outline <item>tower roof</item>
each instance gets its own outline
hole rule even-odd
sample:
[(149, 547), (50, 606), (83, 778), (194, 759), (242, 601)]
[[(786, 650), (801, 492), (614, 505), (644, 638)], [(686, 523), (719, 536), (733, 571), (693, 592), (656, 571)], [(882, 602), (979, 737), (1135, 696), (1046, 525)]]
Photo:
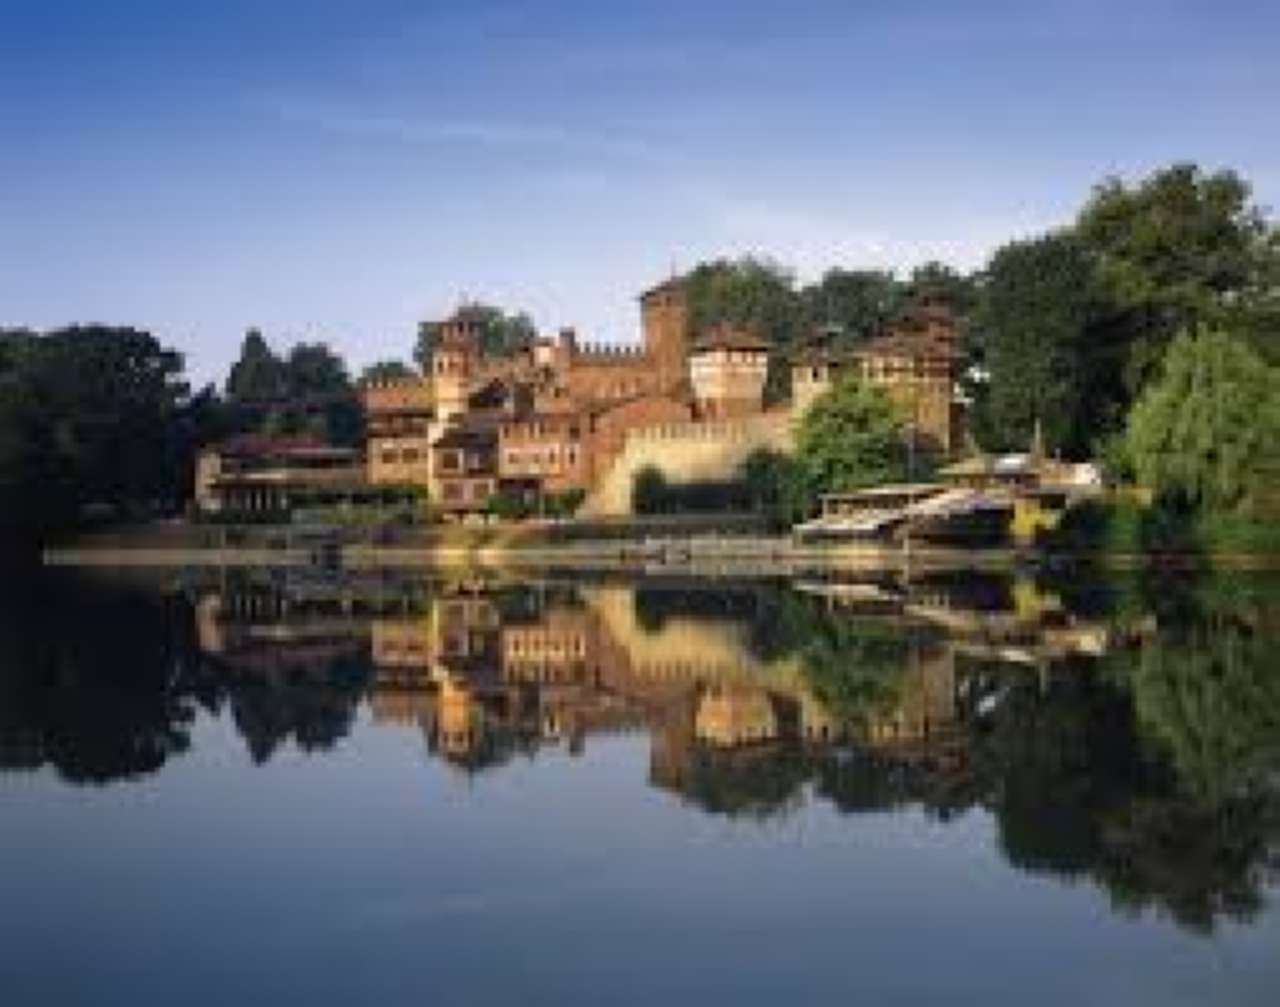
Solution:
[(681, 275), (675, 275), (641, 292), (638, 299), (642, 301), (661, 293), (683, 292), (687, 278)]
[(770, 344), (748, 328), (730, 323), (721, 322), (705, 330), (695, 342), (692, 348), (694, 353), (723, 349), (757, 352), (767, 352), (770, 348)]

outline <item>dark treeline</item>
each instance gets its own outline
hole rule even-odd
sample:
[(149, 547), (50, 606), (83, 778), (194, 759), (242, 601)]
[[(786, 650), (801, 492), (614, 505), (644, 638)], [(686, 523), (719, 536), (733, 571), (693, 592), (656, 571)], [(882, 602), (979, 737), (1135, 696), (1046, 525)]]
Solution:
[(41, 335), (27, 331), (0, 331), (0, 536), (7, 544), (36, 540), (78, 523), (99, 508), (120, 516), (172, 509), (189, 486), (192, 451), (212, 421), (214, 398), (208, 391), (193, 396), (183, 376), (182, 358), (148, 333), (128, 328), (88, 326), (61, 329)]
[(283, 358), (275, 354), (256, 330), (249, 331), (222, 390), (211, 385), (194, 392), (184, 375), (183, 357), (147, 331), (89, 324), (39, 333), (27, 330), (0, 330), (0, 543), (11, 554), (95, 521), (123, 521), (180, 513), (191, 493), (195, 454), (201, 446), (236, 433), (306, 433), (340, 444), (357, 445), (363, 440), (363, 420), (355, 388), (343, 360), (322, 343), (298, 343)]

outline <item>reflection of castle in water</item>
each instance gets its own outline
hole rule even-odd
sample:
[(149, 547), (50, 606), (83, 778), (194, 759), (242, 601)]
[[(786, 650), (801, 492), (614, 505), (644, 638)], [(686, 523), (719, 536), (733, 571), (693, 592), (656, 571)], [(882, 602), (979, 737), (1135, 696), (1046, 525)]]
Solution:
[[(477, 768), (501, 762), (510, 752), (563, 743), (576, 754), (591, 734), (648, 728), (651, 735), (651, 781), (683, 791), (695, 764), (747, 767), (783, 750), (812, 752), (847, 745), (950, 772), (964, 767), (964, 719), (992, 695), (984, 662), (1031, 663), (1047, 674), (1052, 664), (1075, 652), (1096, 653), (1106, 634), (1068, 618), (1052, 598), (1018, 583), (977, 604), (936, 583), (895, 591), (879, 587), (810, 586), (807, 611), (861, 633), (873, 630), (883, 636), (879, 650), (812, 652), (802, 630), (800, 647), (761, 644), (762, 622), (779, 618), (764, 602), (782, 593), (685, 585), (641, 589), (610, 584), (515, 589), (483, 584), (440, 584), (414, 594), (403, 587), (345, 582), (337, 585), (266, 584), (204, 595), (196, 605), (201, 648), (240, 673), (267, 676), (319, 673), (328, 663), (364, 654), (372, 667), (367, 700), (374, 722), (419, 725), (431, 749), (458, 766)], [(876, 661), (887, 663), (869, 696), (843, 697), (840, 683)]]

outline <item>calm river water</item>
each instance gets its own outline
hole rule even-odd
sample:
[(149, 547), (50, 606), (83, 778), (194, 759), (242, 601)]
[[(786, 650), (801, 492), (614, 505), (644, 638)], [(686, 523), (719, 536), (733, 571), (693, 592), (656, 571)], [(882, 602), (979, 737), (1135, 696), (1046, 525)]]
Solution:
[(0, 994), (3, 1004), (744, 1003), (1273, 1004), (1280, 1002), (1280, 581), (1273, 577), (1042, 580), (964, 576), (866, 582), (418, 580), (269, 573), (43, 578), (8, 587), (0, 605)]

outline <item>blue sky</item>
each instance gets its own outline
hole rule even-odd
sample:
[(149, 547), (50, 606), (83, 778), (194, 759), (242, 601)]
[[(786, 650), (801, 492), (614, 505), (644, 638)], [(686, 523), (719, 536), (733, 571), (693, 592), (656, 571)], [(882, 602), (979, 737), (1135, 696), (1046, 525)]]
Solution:
[(1067, 220), (1096, 180), (1114, 172), (1130, 178), (1176, 158), (1241, 170), (1264, 205), (1280, 204), (1280, 7), (1272, 3), (966, 2), (476, 3), (98, 0), (0, 0), (0, 324), (47, 326), (87, 319), (143, 325), (185, 352), (197, 379), (222, 378), (246, 326), (259, 325), (278, 347), (300, 338), (330, 340), (355, 366), (386, 355), (408, 356), (417, 319), (443, 315), (464, 295), (529, 309), (544, 329), (574, 323), (585, 338), (618, 342), (638, 337), (637, 291), (704, 256), (769, 253), (808, 278), (830, 265), (907, 267), (931, 257), (972, 268), (999, 243)]

